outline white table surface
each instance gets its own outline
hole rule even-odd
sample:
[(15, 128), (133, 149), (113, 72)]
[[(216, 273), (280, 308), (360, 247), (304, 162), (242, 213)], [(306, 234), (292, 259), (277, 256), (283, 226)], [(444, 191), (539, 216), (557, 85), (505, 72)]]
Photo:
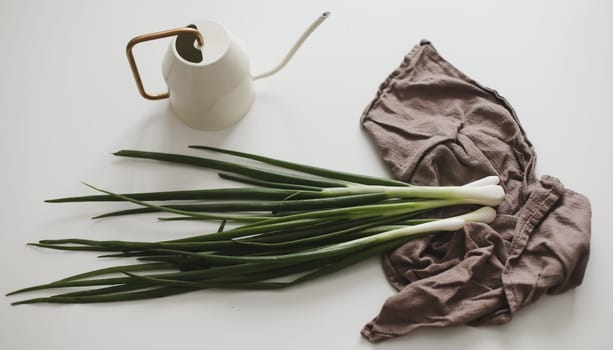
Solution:
[[(206, 144), (253, 152), (310, 164), (373, 175), (387, 175), (372, 144), (359, 126), (359, 117), (380, 83), (419, 39), (429, 38), (441, 54), (471, 77), (501, 93), (513, 104), (538, 153), (538, 173), (559, 177), (566, 186), (589, 196), (593, 207), (592, 253), (584, 283), (579, 289), (557, 296), (547, 296), (519, 312), (510, 324), (492, 327), (425, 330), (378, 345), (369, 344), (358, 333), (394, 291), (385, 281), (378, 260), (373, 258), (335, 275), (282, 292), (240, 292), (206, 291), (150, 301), (95, 305), (43, 305), (9, 306), (17, 297), (3, 298), (0, 304), (0, 349), (166, 349), (170, 348), (363, 349), (601, 349), (613, 347), (612, 280), (611, 276), (613, 235), (605, 220), (611, 216), (613, 191), (607, 181), (613, 172), (611, 152), (611, 102), (613, 98), (613, 5), (607, 1), (546, 2), (436, 1), (361, 2), (217, 1), (31, 1), (3, 0), (0, 4), (0, 176), (3, 196), (0, 213), (0, 288), (3, 292), (115, 263), (96, 259), (93, 254), (48, 251), (26, 247), (24, 243), (46, 238), (78, 236), (99, 239), (158, 240), (206, 231), (213, 226), (196, 223), (159, 223), (152, 215), (94, 221), (88, 218), (118, 206), (109, 204), (55, 205), (42, 203), (45, 198), (88, 193), (81, 180), (115, 191), (138, 191), (215, 186), (222, 184), (212, 172), (157, 163), (113, 158), (110, 153), (124, 147), (183, 153), (187, 144)], [(193, 19), (204, 18), (220, 22), (242, 40), (250, 54), (255, 74), (275, 64), (306, 26), (324, 9), (333, 14), (314, 34), (288, 66), (276, 76), (257, 82), (257, 99), (251, 112), (239, 124), (220, 132), (205, 132), (189, 129), (174, 118), (165, 101), (147, 102), (138, 95), (124, 53), (125, 43), (135, 35), (186, 25)], [(165, 89), (160, 72), (161, 58), (168, 42), (145, 44), (135, 52), (149, 90)]]

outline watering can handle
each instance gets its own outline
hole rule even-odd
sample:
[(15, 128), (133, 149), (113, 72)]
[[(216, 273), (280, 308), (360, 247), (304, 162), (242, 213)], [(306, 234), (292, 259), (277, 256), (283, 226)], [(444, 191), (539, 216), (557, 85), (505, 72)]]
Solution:
[(182, 34), (190, 34), (195, 35), (200, 48), (204, 45), (204, 39), (201, 33), (196, 29), (188, 27), (183, 27), (179, 28), (173, 29), (137, 36), (130, 40), (127, 45), (126, 50), (127, 57), (138, 89), (140, 93), (144, 98), (152, 100), (164, 99), (170, 97), (168, 92), (160, 94), (151, 95), (145, 91), (135, 59), (132, 50), (135, 45), (139, 43)]

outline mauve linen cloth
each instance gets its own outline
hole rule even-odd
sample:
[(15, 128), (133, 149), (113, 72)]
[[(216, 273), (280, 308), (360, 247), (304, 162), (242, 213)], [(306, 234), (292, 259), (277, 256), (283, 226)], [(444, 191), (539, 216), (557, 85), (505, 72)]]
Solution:
[(384, 161), (398, 179), (415, 184), (442, 185), (461, 185), (489, 175), (498, 175), (506, 192), (504, 200), (497, 208), (498, 216), (492, 224), (471, 223), (459, 232), (435, 235), (412, 241), (383, 257), (383, 268), (389, 282), (398, 290), (397, 294), (387, 299), (376, 317), (362, 329), (362, 335), (374, 343), (408, 333), (423, 327), (445, 327), (463, 324), (478, 325), (507, 323), (518, 309), (536, 300), (544, 293), (553, 294), (564, 292), (581, 284), (588, 260), (591, 225), (590, 201), (584, 196), (564, 187), (558, 179), (546, 175), (537, 180), (534, 169), (536, 157), (535, 152), (509, 103), (495, 91), (484, 87), (472, 80), (443, 59), (428, 41), (423, 40), (405, 58), (401, 64), (381, 85), (374, 100), (367, 107), (362, 117), (362, 124), (380, 151)]

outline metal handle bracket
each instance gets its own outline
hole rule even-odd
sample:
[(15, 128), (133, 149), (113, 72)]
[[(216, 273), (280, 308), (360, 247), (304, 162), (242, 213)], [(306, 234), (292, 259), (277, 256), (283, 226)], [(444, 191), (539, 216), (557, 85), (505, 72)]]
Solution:
[(190, 34), (195, 35), (200, 48), (204, 45), (204, 38), (200, 32), (196, 29), (187, 27), (178, 28), (142, 35), (135, 37), (129, 41), (126, 48), (126, 52), (130, 67), (139, 91), (142, 96), (147, 99), (154, 100), (164, 99), (169, 97), (169, 92), (153, 95), (150, 94), (145, 91), (139, 71), (133, 54), (133, 47), (138, 44), (144, 42), (177, 35), (182, 34)]

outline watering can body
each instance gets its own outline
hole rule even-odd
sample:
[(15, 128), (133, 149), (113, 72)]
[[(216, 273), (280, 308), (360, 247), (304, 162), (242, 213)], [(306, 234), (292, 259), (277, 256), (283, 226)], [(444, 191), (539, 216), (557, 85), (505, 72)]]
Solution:
[(207, 130), (216, 130), (225, 128), (237, 122), (249, 111), (254, 101), (255, 95), (253, 80), (251, 75), (249, 59), (245, 51), (235, 37), (218, 24), (210, 21), (198, 21), (193, 23), (197, 30), (201, 32), (205, 39), (205, 44), (202, 50), (202, 60), (198, 62), (192, 62), (187, 59), (189, 52), (195, 48), (184, 45), (192, 45), (194, 41), (182, 41), (180, 35), (173, 38), (163, 60), (162, 69), (163, 75), (169, 89), (170, 106), (180, 120), (189, 126), (194, 128)]

